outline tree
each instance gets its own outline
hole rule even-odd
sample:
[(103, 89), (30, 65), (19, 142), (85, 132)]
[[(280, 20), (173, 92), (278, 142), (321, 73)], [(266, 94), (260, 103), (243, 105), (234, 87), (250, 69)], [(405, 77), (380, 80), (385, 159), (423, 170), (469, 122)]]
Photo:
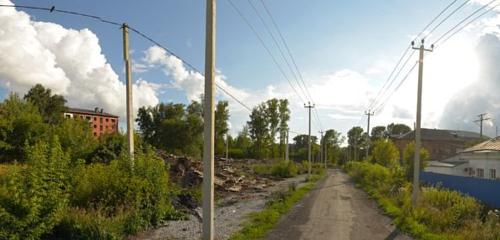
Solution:
[(0, 161), (3, 162), (24, 161), (24, 155), (26, 147), (34, 144), (46, 135), (47, 127), (43, 122), (43, 120), (37, 109), (32, 103), (21, 100), (17, 94), (11, 93), (7, 99), (0, 104)]
[(95, 151), (99, 144), (99, 142), (93, 135), (89, 124), (86, 120), (78, 119), (63, 119), (60, 124), (52, 127), (51, 131), (51, 135), (57, 135), (60, 140), (61, 146), (64, 152), (68, 153), (73, 161), (81, 159), (84, 160), (88, 158), (91, 153)]
[(265, 104), (261, 104), (256, 107), (254, 107), (250, 115), (250, 121), (247, 122), (249, 131), (249, 135), (253, 142), (253, 151), (256, 157), (264, 157), (267, 151), (267, 147), (270, 140), (269, 122), (268, 115), (267, 107)]
[(358, 160), (361, 153), (361, 149), (365, 146), (366, 142), (366, 136), (363, 131), (363, 128), (359, 127), (360, 126), (355, 126), (349, 130), (347, 135), (348, 137), (348, 145), (351, 150), (350, 159)]
[(327, 161), (331, 161), (329, 160), (331, 159), (333, 163), (339, 160), (341, 155), (340, 148), (340, 144), (344, 141), (344, 137), (341, 136), (341, 133), (333, 129), (328, 129), (325, 133), (323, 140), (325, 145), (325, 147), (327, 154)]
[[(293, 151), (291, 155), (293, 159), (300, 161), (309, 159), (308, 158), (308, 135), (304, 134), (300, 134), (302, 135), (298, 135), (293, 138), (294, 142)], [(315, 152), (319, 151), (319, 147), (317, 143), (318, 139), (316, 136), (311, 136), (311, 154), (313, 158), (315, 153)]]
[(398, 164), (399, 152), (396, 147), (392, 142), (391, 140), (381, 139), (374, 141), (373, 147), (372, 160), (372, 161), (386, 167), (392, 167)]
[(146, 142), (156, 147), (170, 152), (176, 154), (185, 154), (197, 157), (201, 156), (203, 124), (201, 108), (199, 102), (193, 102), (187, 107), (183, 104), (177, 104), (169, 103), (167, 104), (161, 103), (154, 107), (143, 107), (139, 109), (136, 121), (137, 121), (143, 137)]
[(287, 99), (280, 99), (279, 102), (279, 128), (280, 148), (280, 152), (284, 157), (285, 151), (285, 144), (289, 144), (286, 141), (287, 134), (289, 129), (288, 128), (288, 122), (290, 118), (290, 114), (289, 103)]
[(404, 124), (398, 124), (392, 123), (388, 125), (386, 131), (388, 136), (397, 135), (401, 135), (407, 133), (411, 131), (411, 128), (408, 126)]
[(53, 95), (50, 88), (44, 88), (41, 84), (37, 84), (33, 87), (32, 87), (24, 97), (24, 99), (32, 103), (38, 109), (40, 113), (43, 117), (44, 122), (52, 124), (56, 124), (60, 123), (63, 118), (63, 114), (66, 109), (65, 105), (66, 101), (63, 96), (55, 94)]
[(249, 131), (247, 126), (245, 126), (238, 134), (235, 140), (234, 146), (233, 144), (232, 146), (232, 150), (237, 152), (236, 155), (239, 157), (248, 156), (252, 143), (251, 139), (249, 136)]
[(216, 106), (215, 115), (215, 150), (216, 154), (223, 154), (225, 150), (225, 142), (224, 138), (227, 136), (229, 129), (228, 124), (229, 116), (228, 102), (226, 101), (219, 101)]
[(276, 136), (279, 130), (280, 119), (279, 108), (279, 103), (278, 99), (274, 98), (273, 99), (267, 100), (266, 103), (267, 116), (269, 124), (269, 131), (271, 155), (273, 158), (276, 157), (275, 152), (275, 145), (274, 145), (276, 138)]
[(387, 137), (386, 127), (384, 126), (376, 126), (372, 128), (371, 133), (371, 140), (374, 141), (379, 140), (377, 139), (382, 139)]
[[(404, 150), (403, 155), (403, 166), (405, 170), (407, 178), (410, 182), (413, 178), (414, 164), (415, 146), (415, 142), (414, 141), (410, 143), (409, 143)], [(422, 147), (420, 150), (420, 170), (422, 170), (426, 167), (429, 160), (429, 155), (428, 151), (424, 148)]]

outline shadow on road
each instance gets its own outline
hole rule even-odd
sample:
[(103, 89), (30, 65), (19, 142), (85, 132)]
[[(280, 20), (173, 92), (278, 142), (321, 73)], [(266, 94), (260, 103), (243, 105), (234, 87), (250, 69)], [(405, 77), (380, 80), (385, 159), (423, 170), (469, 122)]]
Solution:
[(385, 239), (386, 240), (393, 240), (397, 238), (395, 237), (401, 236), (400, 231), (398, 229), (394, 229)]

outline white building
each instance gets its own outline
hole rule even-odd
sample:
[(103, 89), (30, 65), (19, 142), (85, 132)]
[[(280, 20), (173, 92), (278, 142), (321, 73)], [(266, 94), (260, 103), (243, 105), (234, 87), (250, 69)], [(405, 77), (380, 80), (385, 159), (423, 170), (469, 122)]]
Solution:
[(486, 141), (466, 149), (455, 156), (441, 161), (431, 161), (424, 171), (445, 174), (449, 175), (464, 176), (493, 179), (500, 179), (497, 173), (500, 171), (500, 136)]

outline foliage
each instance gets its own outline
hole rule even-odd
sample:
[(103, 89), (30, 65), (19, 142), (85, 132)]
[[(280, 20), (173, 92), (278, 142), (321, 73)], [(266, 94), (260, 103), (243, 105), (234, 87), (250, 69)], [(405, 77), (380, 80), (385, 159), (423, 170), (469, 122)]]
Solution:
[(36, 107), (43, 117), (44, 122), (51, 124), (56, 124), (61, 122), (63, 118), (63, 114), (66, 109), (65, 105), (66, 101), (63, 96), (55, 94), (53, 96), (51, 89), (45, 88), (41, 84), (37, 84), (32, 87), (24, 97), (25, 100), (32, 103)]
[[(118, 158), (127, 151), (127, 141), (126, 136), (118, 133), (112, 134), (106, 134), (100, 137), (98, 141), (99, 143), (92, 153), (87, 157), (87, 162), (92, 163), (108, 163)], [(139, 146), (139, 141), (135, 140), (134, 142), (136, 146)]]
[(62, 149), (72, 157), (70, 158), (74, 161), (87, 159), (91, 153), (95, 150), (99, 143), (97, 139), (93, 135), (90, 127), (87, 121), (79, 119), (63, 119), (59, 125), (52, 126), (50, 136), (59, 136), (60, 141)]
[(286, 192), (281, 192), (274, 194), (274, 198), (269, 201), (266, 205), (266, 208), (259, 212), (248, 214), (248, 219), (243, 225), (243, 229), (233, 235), (228, 239), (235, 240), (239, 240), (260, 239), (264, 237), (266, 233), (276, 225), (281, 216), (289, 212), (291, 208), (311, 190), (317, 180), (321, 178), (322, 175), (311, 179), (304, 187), (296, 189), (292, 187)]
[(398, 160), (400, 155), (398, 150), (391, 140), (385, 140), (381, 139), (376, 141), (373, 144), (373, 148), (372, 159), (374, 162), (386, 167), (390, 167), (394, 166), (398, 164)]
[(197, 157), (201, 156), (203, 124), (202, 114), (200, 104), (196, 102), (192, 102), (187, 108), (182, 104), (177, 104), (169, 103), (167, 104), (161, 103), (154, 107), (141, 107), (138, 112), (137, 121), (144, 139), (148, 143), (157, 148), (162, 149), (175, 154), (185, 154)]
[(253, 144), (252, 149), (253, 156), (258, 158), (269, 157), (276, 158), (279, 151), (276, 151), (276, 146), (275, 144), (276, 136), (279, 132), (281, 146), (283, 146), (285, 136), (288, 129), (288, 123), (290, 116), (290, 111), (288, 107), (288, 101), (275, 99), (271, 99), (260, 104), (253, 109), (250, 115), (250, 119), (247, 123), (248, 128), (248, 132)]
[[(415, 148), (415, 144), (416, 143), (412, 142), (405, 147), (403, 154), (403, 166), (406, 170), (406, 174), (409, 180), (413, 179), (414, 163)], [(420, 151), (420, 169), (422, 170), (426, 167), (429, 160), (429, 155), (428, 151), (424, 148), (422, 147)]]
[(0, 193), (0, 239), (37, 239), (50, 230), (61, 221), (68, 206), (69, 188), (69, 177), (71, 176), (69, 168), (69, 156), (62, 151), (59, 141), (56, 137), (49, 143), (40, 142), (31, 147), (27, 147), (27, 160), (30, 166), (14, 174), (7, 184), (5, 191)]
[(366, 135), (361, 127), (357, 126), (350, 129), (347, 134), (349, 148), (352, 150), (352, 156), (350, 156), (350, 159), (359, 160), (360, 155), (361, 153), (361, 149), (365, 148), (366, 142)]
[(408, 126), (404, 124), (394, 123), (392, 123), (388, 125), (386, 129), (386, 135), (388, 136), (397, 135), (401, 135), (411, 132), (411, 128)]
[(382, 139), (387, 137), (386, 127), (384, 126), (376, 126), (371, 129), (371, 134), (370, 134), (372, 142), (373, 141), (378, 140), (378, 139)]
[(227, 101), (219, 101), (216, 106), (215, 115), (215, 153), (221, 155), (225, 152), (225, 142), (224, 137), (227, 136), (229, 129), (228, 121), (230, 116), (228, 106), (229, 106)]
[(285, 144), (289, 144), (286, 142), (287, 134), (289, 129), (288, 126), (288, 122), (290, 119), (290, 114), (289, 103), (287, 99), (280, 99), (279, 102), (279, 109), (278, 107), (279, 115), (279, 127), (280, 153), (282, 156), (285, 155)]
[(34, 105), (28, 102), (21, 100), (17, 94), (13, 93), (3, 102), (0, 105), (0, 162), (11, 162), (15, 161), (24, 162), (25, 146), (31, 146), (36, 143), (39, 139), (45, 137), (47, 127), (43, 122), (42, 117)]
[(465, 196), (457, 192), (438, 188), (423, 188), (422, 193), (416, 208), (411, 206), (411, 186), (404, 177), (403, 170), (398, 167), (388, 168), (375, 164), (364, 162), (350, 162), (344, 167), (354, 181), (363, 187), (366, 192), (376, 199), (381, 207), (386, 213), (395, 218), (395, 222), (399, 228), (410, 233), (417, 239), (497, 239), (500, 235), (500, 218), (496, 212), (486, 212), (486, 218), (482, 214), (486, 209), (472, 197)]

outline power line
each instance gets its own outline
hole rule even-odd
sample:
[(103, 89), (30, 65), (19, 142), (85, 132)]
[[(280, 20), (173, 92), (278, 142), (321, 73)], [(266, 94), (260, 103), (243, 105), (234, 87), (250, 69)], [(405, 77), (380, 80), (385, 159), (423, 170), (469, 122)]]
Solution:
[(314, 103), (314, 100), (311, 95), (307, 87), (303, 78), (302, 73), (299, 69), (294, 57), (282, 33), (271, 12), (263, 0), (260, 0), (261, 4), (262, 4), (265, 11), (270, 18), (272, 23), (276, 30), (289, 56), (302, 83), (310, 100)]
[[(462, 20), (449, 30), (438, 38), (435, 42), (434, 40), (434, 45), (435, 45), (447, 35), (458, 27), (467, 20), (478, 13), (482, 10), (487, 7), (493, 3), (498, 0), (492, 0), (475, 11)], [(470, 21), (468, 22), (450, 35), (444, 40), (439, 44), (441, 45), (445, 42), (450, 38), (462, 30), (467, 26), (479, 18), (483, 16), (500, 5), (500, 3), (498, 3), (481, 14), (477, 16)]]
[(299, 88), (302, 92), (301, 92), (306, 98), (306, 100), (310, 101), (312, 100), (308, 97), (307, 93), (301, 85), (295, 72), (292, 68), (281, 47), (276, 38), (272, 32), (270, 28), (251, 0), (247, 0), (247, 1), (250, 5), (257, 16), (264, 26), (267, 32), (270, 36), (279, 52), (282, 58), (286, 64)]
[(418, 62), (415, 62), (415, 63), (406, 74), (399, 83), (396, 87), (388, 96), (384, 102), (378, 107), (377, 108), (374, 112), (380, 112), (385, 106), (388, 101), (392, 96), (402, 85), (406, 80), (417, 65)]
[[(310, 101), (314, 104), (315, 104), (315, 102), (309, 91), (309, 90), (305, 83), (302, 73), (299, 69), (294, 57), (293, 56), (285, 38), (280, 29), (273, 16), (273, 15), (263, 0), (260, 0), (261, 3), (265, 11), (271, 20), (272, 23), (278, 34), (283, 45), (287, 51), (289, 57), (295, 68), (295, 70), (304, 89)], [(319, 115), (318, 111), (315, 107), (313, 110), (320, 126), (321, 131), (323, 128)], [(248, 0), (251, 4), (251, 0)], [(292, 68), (291, 71), (293, 72)], [(294, 74), (296, 77), (295, 73)]]
[(280, 64), (279, 64), (274, 56), (262, 38), (250, 22), (243, 14), (239, 9), (231, 0), (227, 0), (227, 1), (230, 5), (243, 20), (252, 31), (254, 34), (258, 39), (261, 44), (265, 49), (272, 59), (274, 63), (279, 70), (283, 76), (288, 82), (292, 89), (303, 102), (307, 102), (298, 92), (295, 88), (290, 80), (285, 73)]
[[(408, 45), (408, 46), (405, 50), (402, 55), (397, 62), (386, 81), (384, 83), (382, 87), (379, 91), (376, 96), (371, 103), (368, 108), (373, 109), (376, 104), (376, 102), (380, 100), (379, 97), (382, 98), (383, 94), (387, 91), (386, 87), (388, 88), (391, 86), (387, 86), (388, 83), (393, 81), (395, 81), (390, 79), (397, 78), (399, 74), (394, 75), (399, 66), (401, 69), (405, 67), (406, 63), (400, 66), (401, 63), (411, 48), (411, 45)], [(424, 33), (432, 24), (458, 0), (454, 0), (451, 2), (439, 13), (429, 22), (413, 40), (414, 41), (416, 41), (420, 35)], [(408, 59), (412, 57), (410, 56), (407, 60), (408, 62)]]
[(456, 8), (449, 14), (443, 19), (433, 28), (429, 31), (424, 38), (428, 37), (429, 36), (440, 26), (448, 19), (464, 6), (469, 2), (471, 1), (469, 0), (467, 0), (464, 2)]
[[(122, 27), (123, 24), (112, 21), (105, 19), (101, 17), (84, 13), (73, 11), (64, 10), (58, 9), (54, 6), (50, 8), (33, 6), (21, 5), (10, 5), (0, 4), (0, 7), (6, 7), (37, 10), (42, 10), (52, 12), (57, 12), (72, 15), (95, 19), (105, 23)], [(179, 59), (187, 66), (198, 73), (204, 76), (204, 74), (192, 64), (187, 61), (176, 54), (171, 50), (161, 44), (147, 35), (135, 28), (128, 26), (129, 29), (150, 42), (166, 51), (171, 55)], [(223, 87), (216, 83), (216, 86), (226, 94), (238, 103), (251, 112), (251, 108), (249, 107)]]

